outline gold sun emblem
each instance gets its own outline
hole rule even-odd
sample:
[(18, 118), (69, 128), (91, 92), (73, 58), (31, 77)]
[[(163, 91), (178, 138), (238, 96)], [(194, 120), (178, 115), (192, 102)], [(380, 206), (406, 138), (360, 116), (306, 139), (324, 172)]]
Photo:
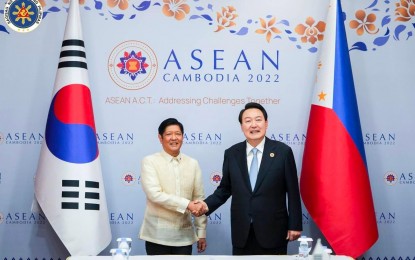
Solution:
[(16, 7), (17, 11), (12, 12), (12, 14), (17, 16), (15, 20), (17, 22), (21, 19), (22, 19), (21, 23), (24, 25), (27, 19), (28, 22), (32, 21), (30, 15), (34, 15), (34, 12), (29, 10), (31, 9), (31, 5), (29, 5), (26, 9), (25, 3), (22, 3), (22, 6), (20, 7), (16, 5)]

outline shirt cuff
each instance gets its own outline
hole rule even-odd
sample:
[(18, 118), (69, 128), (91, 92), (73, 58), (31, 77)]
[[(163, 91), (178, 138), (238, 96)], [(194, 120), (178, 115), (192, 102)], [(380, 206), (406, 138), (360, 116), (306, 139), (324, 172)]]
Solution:
[(200, 238), (206, 238), (206, 230), (204, 229), (197, 229), (197, 237)]
[(188, 205), (190, 202), (190, 200), (184, 198), (183, 197), (179, 203), (178, 208), (177, 206), (177, 211), (183, 214), (186, 212)]

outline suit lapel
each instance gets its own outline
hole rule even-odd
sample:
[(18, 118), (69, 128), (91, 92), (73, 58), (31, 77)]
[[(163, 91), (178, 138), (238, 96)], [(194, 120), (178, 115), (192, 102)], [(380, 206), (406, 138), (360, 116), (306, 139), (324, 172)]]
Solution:
[(264, 138), (266, 138), (260, 166), (256, 183), (254, 190), (254, 192), (256, 192), (262, 183), (270, 166), (272, 163), (274, 156), (277, 156), (277, 152), (271, 142), (267, 137)]
[(237, 154), (236, 159), (237, 157), (237, 163), (240, 169), (242, 176), (241, 176), (245, 184), (248, 188), (250, 191), (251, 189), (251, 187), (249, 179), (249, 173), (247, 165), (246, 146), (246, 141), (243, 141), (237, 148)]

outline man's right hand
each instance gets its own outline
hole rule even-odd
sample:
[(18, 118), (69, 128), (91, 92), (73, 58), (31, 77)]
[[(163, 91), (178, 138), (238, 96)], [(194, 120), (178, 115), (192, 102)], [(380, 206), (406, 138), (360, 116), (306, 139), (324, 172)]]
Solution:
[(204, 201), (200, 200), (194, 200), (196, 201), (191, 201), (188, 205), (187, 209), (196, 217), (197, 217), (201, 216), (207, 212), (208, 212), (208, 208), (206, 203)]

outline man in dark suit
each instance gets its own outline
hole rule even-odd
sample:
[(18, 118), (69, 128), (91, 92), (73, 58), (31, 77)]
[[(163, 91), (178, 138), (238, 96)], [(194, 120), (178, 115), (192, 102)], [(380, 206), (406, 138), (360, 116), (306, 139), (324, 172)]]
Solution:
[[(266, 110), (259, 103), (248, 103), (239, 115), (239, 121), (246, 140), (236, 144), (225, 151), (222, 172), (223, 176), (220, 184), (211, 196), (205, 199), (205, 212), (198, 212), (208, 215), (212, 213), (232, 196), (231, 211), (231, 232), (234, 255), (240, 255), (287, 254), (287, 247), (288, 241), (296, 240), (301, 234), (302, 226), (302, 214), (296, 166), (292, 150), (289, 146), (281, 142), (271, 140), (265, 136), (268, 125)], [(256, 162), (252, 161), (254, 157), (252, 148), (257, 148)], [(248, 170), (252, 166), (259, 169)], [(255, 170), (257, 171), (257, 178), (248, 174), (256, 175)]]

